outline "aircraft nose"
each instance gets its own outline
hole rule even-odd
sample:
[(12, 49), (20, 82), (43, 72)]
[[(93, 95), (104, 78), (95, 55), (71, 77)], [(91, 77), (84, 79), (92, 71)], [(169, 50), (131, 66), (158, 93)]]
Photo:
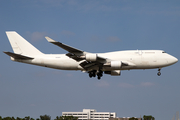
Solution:
[(176, 62), (174, 63), (178, 62), (178, 60), (176, 57), (174, 61)]
[(178, 60), (176, 57), (172, 56), (171, 57), (168, 61), (169, 63), (174, 64), (179, 61)]

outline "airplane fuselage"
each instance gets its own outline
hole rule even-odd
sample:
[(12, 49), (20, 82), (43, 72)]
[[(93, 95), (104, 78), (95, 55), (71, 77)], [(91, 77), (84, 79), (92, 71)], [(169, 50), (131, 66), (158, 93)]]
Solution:
[[(132, 64), (129, 66), (123, 66), (119, 68), (114, 69), (114, 68), (103, 66), (102, 70), (104, 71), (115, 70), (121, 70), (140, 69), (147, 69), (160, 68), (168, 66), (173, 64), (178, 61), (177, 60), (176, 58), (168, 54), (161, 50), (130, 50), (126, 51), (122, 51), (103, 53), (97, 53), (98, 56), (110, 59), (116, 61), (121, 61), (126, 62)], [(37, 65), (51, 68), (65, 70), (83, 70), (81, 71), (85, 70), (79, 65), (82, 61), (78, 62), (70, 58), (64, 54), (46, 54), (42, 55), (32, 56), (35, 58), (31, 60), (22, 60), (10, 58), (14, 61), (20, 62)]]

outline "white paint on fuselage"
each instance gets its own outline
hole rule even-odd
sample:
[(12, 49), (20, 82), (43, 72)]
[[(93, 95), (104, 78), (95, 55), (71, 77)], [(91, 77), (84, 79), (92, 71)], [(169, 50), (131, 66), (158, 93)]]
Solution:
[[(168, 54), (161, 50), (129, 50), (127, 51), (122, 51), (103, 53), (97, 53), (99, 57), (107, 58), (111, 60), (112, 61), (120, 61), (131, 64), (132, 62), (132, 65), (126, 66), (122, 66), (119, 70), (141, 69), (147, 69), (160, 68), (168, 66), (173, 64), (177, 62), (178, 60), (178, 59)], [(45, 54), (41, 55), (31, 56), (35, 59), (29, 60), (13, 60), (15, 61), (42, 66), (52, 68), (64, 70), (83, 70), (83, 69), (79, 64), (83, 61), (78, 62), (68, 57), (64, 54)], [(115, 70), (109, 67), (104, 67), (102, 71)]]
[(124, 66), (119, 70), (137, 69), (147, 69), (160, 68), (168, 66), (173, 64), (177, 62), (178, 61), (177, 58), (174, 57), (168, 54), (161, 50), (139, 50), (133, 51), (135, 50), (130, 50), (128, 51), (124, 51), (112, 52), (103, 54), (99, 54), (99, 56), (105, 57), (106, 56), (110, 56), (108, 57), (112, 60), (119, 61), (126, 61), (135, 64), (135, 66)]

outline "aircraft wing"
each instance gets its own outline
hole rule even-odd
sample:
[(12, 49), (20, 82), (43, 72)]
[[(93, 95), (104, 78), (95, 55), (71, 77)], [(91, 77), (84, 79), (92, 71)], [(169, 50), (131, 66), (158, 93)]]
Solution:
[[(47, 40), (49, 42), (60, 47), (65, 50), (69, 52), (69, 53), (66, 54), (67, 56), (77, 61), (80, 61), (85, 59), (85, 54), (90, 54), (92, 53), (88, 53), (84, 51), (78, 49), (62, 43), (54, 40), (48, 37), (45, 37)], [(99, 63), (103, 62), (103, 64), (106, 60), (106, 58), (103, 58), (97, 55), (97, 61), (95, 62), (101, 62)]]
[(60, 42), (54, 40), (48, 37), (45, 37), (47, 40), (49, 42), (60, 47), (65, 50), (69, 52), (69, 53), (66, 54), (67, 56), (77, 61), (80, 61), (85, 59), (78, 57), (84, 54), (84, 51), (78, 49), (67, 45)]
[(48, 37), (44, 37), (46, 38), (48, 42), (52, 43), (62, 48), (71, 53), (83, 53), (84, 51), (77, 49), (67, 45), (60, 42), (58, 42)]
[[(108, 67), (111, 61), (110, 59), (102, 57), (97, 54), (89, 53), (78, 49), (67, 45), (60, 42), (58, 42), (48, 37), (45, 37), (47, 40), (49, 42), (60, 47), (69, 52), (70, 53), (65, 54), (69, 57), (79, 62), (79, 61), (83, 61), (80, 64), (80, 66), (84, 68), (87, 71), (93, 70), (94, 69), (103, 67), (103, 65), (108, 65)], [(129, 66), (134, 64), (131, 63), (126, 61), (122, 61), (122, 65), (125, 66)], [(89, 54), (89, 60), (87, 57)]]

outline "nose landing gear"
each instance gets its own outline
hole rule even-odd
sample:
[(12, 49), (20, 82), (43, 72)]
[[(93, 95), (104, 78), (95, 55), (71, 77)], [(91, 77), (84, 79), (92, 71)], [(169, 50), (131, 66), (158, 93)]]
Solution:
[(159, 67), (157, 75), (160, 76), (161, 74), (160, 70), (161, 70)]

